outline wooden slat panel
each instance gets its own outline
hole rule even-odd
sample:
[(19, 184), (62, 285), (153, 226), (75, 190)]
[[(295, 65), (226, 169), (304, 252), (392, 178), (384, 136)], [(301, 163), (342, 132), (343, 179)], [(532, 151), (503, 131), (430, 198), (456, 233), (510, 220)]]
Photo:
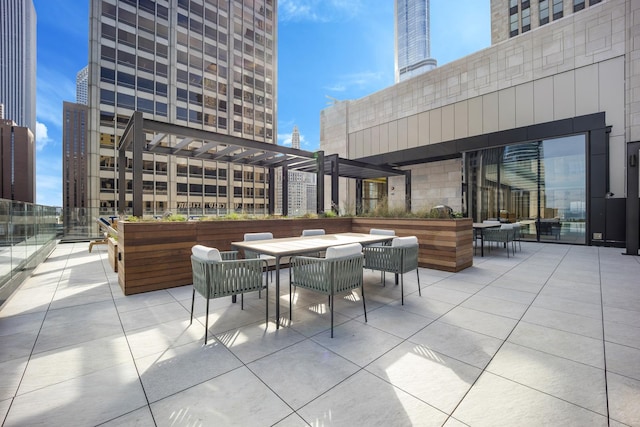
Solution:
[(118, 226), (119, 230), (118, 247), (121, 256), (118, 262), (118, 281), (125, 295), (191, 284), (191, 268), (190, 259), (191, 247), (195, 244), (202, 244), (224, 250), (231, 250), (231, 242), (243, 240), (244, 233), (270, 231), (277, 237), (300, 236), (303, 229), (324, 228), (327, 234), (352, 231), (368, 233), (371, 228), (393, 228), (398, 236), (417, 235), (420, 245), (419, 266), (454, 272), (471, 266), (473, 262), (472, 237), (472, 219), (444, 220), (357, 218), (329, 218), (325, 219), (294, 219), (180, 222), (159, 222), (141, 223), (121, 222)]

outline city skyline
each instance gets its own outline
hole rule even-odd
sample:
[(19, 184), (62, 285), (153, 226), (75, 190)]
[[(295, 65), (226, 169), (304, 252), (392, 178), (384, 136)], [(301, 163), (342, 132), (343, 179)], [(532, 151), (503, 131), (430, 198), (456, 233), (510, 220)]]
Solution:
[[(318, 149), (320, 111), (331, 103), (331, 99), (357, 99), (392, 85), (394, 81), (394, 40), (393, 1), (379, 1), (380, 8), (367, 8), (364, 1), (325, 1), (279, 1), (278, 65), (279, 69), (278, 144), (291, 146), (291, 133), (295, 124), (300, 130), (301, 149), (312, 150)], [(37, 203), (58, 206), (62, 204), (62, 102), (75, 100), (76, 75), (87, 63), (88, 41), (88, 4), (68, 0), (53, 3), (42, 0), (34, 0), (38, 17), (37, 154)], [(439, 64), (445, 64), (490, 45), (490, 29), (489, 2), (480, 5), (477, 1), (467, 0), (468, 7), (446, 5), (442, 1), (432, 3), (432, 55), (438, 58)]]

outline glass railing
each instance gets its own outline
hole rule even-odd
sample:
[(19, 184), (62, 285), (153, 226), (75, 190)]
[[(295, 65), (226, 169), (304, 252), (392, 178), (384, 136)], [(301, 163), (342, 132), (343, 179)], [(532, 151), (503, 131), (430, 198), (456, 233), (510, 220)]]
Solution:
[(46, 258), (54, 247), (57, 239), (60, 235), (60, 212), (59, 208), (0, 199), (0, 306), (31, 272), (34, 268)]

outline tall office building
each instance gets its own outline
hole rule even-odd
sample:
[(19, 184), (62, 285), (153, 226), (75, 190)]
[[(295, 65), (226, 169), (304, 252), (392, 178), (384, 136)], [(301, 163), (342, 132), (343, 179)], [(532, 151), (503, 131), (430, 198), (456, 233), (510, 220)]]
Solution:
[(31, 203), (35, 203), (35, 159), (34, 136), (29, 128), (17, 125), (13, 120), (0, 120), (0, 198)]
[(523, 0), (491, 0), (491, 5), (492, 45), (531, 30), (594, 5), (602, 2), (604, 0), (541, 0), (537, 1)]
[(78, 72), (76, 76), (76, 104), (88, 105), (88, 66), (86, 66)]
[(436, 60), (430, 57), (429, 13), (430, 9), (429, 0), (395, 0), (395, 81), (398, 82), (433, 69), (437, 64)]
[(88, 117), (89, 111), (88, 106), (78, 103), (63, 102), (63, 174), (62, 178), (63, 190), (63, 204), (65, 229), (67, 230), (74, 225), (84, 225), (88, 223), (87, 218), (90, 214), (87, 210), (88, 204), (87, 161)]
[[(102, 0), (90, 2), (89, 104), (90, 110), (88, 159), (89, 206), (100, 208), (100, 214), (130, 211), (132, 195), (126, 194), (126, 206), (117, 206), (117, 144), (123, 128), (134, 111), (140, 111), (148, 118), (273, 144), (276, 127), (277, 0), (158, 0), (154, 1)], [(146, 215), (159, 215), (168, 210), (191, 215), (212, 215), (230, 211), (267, 212), (267, 178), (265, 169), (243, 165), (232, 165), (216, 161), (145, 153), (143, 160), (143, 210)], [(194, 140), (191, 147), (202, 143)]]
[(0, 101), (5, 105), (4, 118), (14, 121), (20, 126), (29, 128), (34, 134), (36, 127), (36, 15), (32, 0), (0, 0)]
[(292, 136), (292, 148), (299, 149), (300, 149), (300, 135), (298, 127), (295, 124), (293, 129)]

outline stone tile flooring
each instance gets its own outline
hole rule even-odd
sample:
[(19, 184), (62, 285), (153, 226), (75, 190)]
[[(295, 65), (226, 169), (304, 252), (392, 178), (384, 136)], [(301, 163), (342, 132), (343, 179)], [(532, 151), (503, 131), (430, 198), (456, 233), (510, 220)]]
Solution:
[[(61, 244), (0, 311), (0, 418), (5, 426), (53, 425), (58, 426), (274, 426), (485, 426), (605, 426), (640, 425), (640, 257), (621, 256), (622, 249), (527, 243), (511, 259), (496, 249), (488, 256), (474, 258), (474, 266), (456, 274), (420, 268), (422, 296), (418, 296), (415, 273), (405, 275), (405, 305), (400, 305), (400, 290), (389, 275), (383, 288), (378, 272), (364, 271), (368, 320), (365, 324), (359, 292), (335, 301), (335, 338), (329, 338), (329, 315), (326, 298), (301, 290), (295, 293), (292, 323), (288, 321), (288, 286), (284, 286), (280, 295), (285, 326), (276, 331), (273, 317), (264, 325), (264, 299), (247, 294), (243, 311), (228, 298), (210, 301), (210, 341), (204, 346), (204, 299), (196, 295), (196, 320), (189, 326), (191, 286), (124, 297), (117, 283), (117, 275), (109, 270), (106, 248), (96, 246), (90, 255), (87, 243)], [(270, 289), (269, 313), (274, 313), (274, 292)]]

